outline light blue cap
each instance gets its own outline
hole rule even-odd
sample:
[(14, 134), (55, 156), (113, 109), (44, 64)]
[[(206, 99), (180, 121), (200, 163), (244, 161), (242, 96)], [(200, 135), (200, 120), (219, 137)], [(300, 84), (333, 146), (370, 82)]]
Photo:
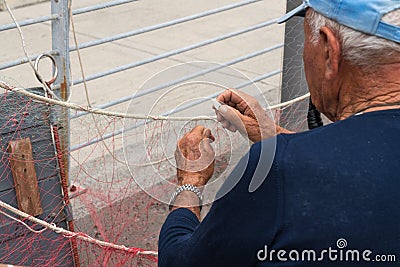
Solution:
[(303, 15), (305, 10), (310, 7), (319, 13), (341, 24), (358, 31), (390, 40), (395, 42), (400, 43), (400, 27), (382, 21), (383, 16), (395, 10), (400, 9), (400, 0), (305, 0), (302, 4), (276, 21), (280, 23), (284, 22), (294, 16)]

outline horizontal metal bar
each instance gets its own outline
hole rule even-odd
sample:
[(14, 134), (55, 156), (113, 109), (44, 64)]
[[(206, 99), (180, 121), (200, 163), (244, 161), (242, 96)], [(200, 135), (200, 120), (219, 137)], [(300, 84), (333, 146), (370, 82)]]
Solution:
[(258, 77), (252, 80), (242, 83), (235, 87), (236, 89), (240, 89), (245, 87), (251, 84), (258, 82), (267, 78), (269, 78), (273, 76), (281, 73), (283, 71), (281, 70), (277, 70), (270, 72), (264, 75)]
[(112, 1), (95, 5), (90, 6), (78, 9), (76, 9), (72, 11), (72, 15), (77, 15), (94, 11), (98, 10), (115, 6), (129, 3), (139, 1), (137, 0), (114, 0), (116, 1)]
[[(5, 63), (0, 65), (0, 70), (6, 69), (12, 67), (19, 65), (24, 64), (30, 61), (25, 57), (9, 62)], [(52, 51), (48, 51), (42, 52), (52, 55), (57, 55), (59, 54), (58, 51), (50, 50)], [(30, 55), (30, 60), (34, 61), (40, 54)]]
[[(194, 44), (178, 49), (174, 50), (164, 53), (158, 55), (144, 60), (128, 64), (102, 72), (86, 77), (86, 81), (89, 81), (97, 79), (113, 74), (117, 73), (136, 67), (153, 62), (192, 50), (214, 43), (230, 38), (249, 32), (274, 24), (276, 21), (276, 19), (258, 24), (241, 30), (233, 32), (214, 38), (209, 39), (205, 41)], [(74, 86), (83, 83), (83, 79), (78, 79), (73, 82)]]
[[(112, 1), (100, 4), (87, 7), (74, 10), (72, 12), (73, 15), (77, 15), (93, 11), (111, 7), (119, 5), (139, 1), (137, 0), (115, 0), (117, 1)], [(20, 26), (25, 26), (46, 21), (57, 19), (59, 18), (59, 14), (52, 14), (54, 15), (40, 17), (35, 19), (30, 19), (18, 22)], [(29, 61), (25, 58), (21, 58), (16, 60), (2, 64), (0, 66), (0, 70), (6, 69), (12, 67), (23, 64), (27, 63)], [(16, 28), (16, 24), (8, 24), (6, 25), (0, 26), (0, 31)], [(54, 51), (48, 51), (44, 53), (49, 53), (52, 55), (58, 55), (58, 52)], [(34, 60), (39, 55), (34, 55), (29, 58)]]
[[(52, 14), (52, 15), (40, 17), (38, 18), (23, 20), (18, 22), (18, 25), (22, 27), (25, 26), (31, 25), (48, 21), (55, 20), (59, 18), (59, 15), (57, 14)], [(9, 24), (5, 24), (0, 26), (0, 32), (12, 29), (17, 28), (17, 27), (14, 22)]]
[[(113, 41), (140, 34), (163, 28), (181, 23), (206, 16), (218, 13), (239, 7), (261, 1), (262, 0), (252, 0), (250, 1), (245, 1), (212, 10), (178, 19), (148, 27), (134, 31), (86, 43), (79, 45), (79, 49), (81, 49), (101, 44), (107, 42)], [(75, 10), (74, 9), (73, 14), (80, 14), (96, 10), (113, 6), (132, 2), (138, 0), (118, 0), (97, 5)], [(41, 17), (42, 18), (32, 19), (26, 20), (19, 22), (20, 26), (24, 26), (42, 22), (59, 18), (59, 15), (55, 14), (54, 15)], [(27, 63), (29, 61), (25, 58), (21, 58), (14, 61), (8, 62), (0, 65), (0, 70), (8, 68)], [(9, 29), (16, 28), (15, 24), (7, 24), (0, 27), (0, 31)], [(76, 46), (72, 46), (70, 51), (76, 51)], [(57, 55), (58, 53), (54, 51), (49, 52), (53, 55)], [(35, 55), (30, 58), (35, 58), (39, 55)]]
[[(145, 120), (130, 127), (120, 129), (116, 131), (109, 133), (105, 134), (101, 137), (92, 139), (87, 142), (83, 143), (70, 147), (70, 152), (72, 152), (85, 147), (89, 146), (98, 142), (104, 140), (117, 136), (123, 133), (137, 128), (144, 125), (146, 122)], [(216, 93), (195, 101), (193, 101), (173, 110), (163, 113), (162, 116), (166, 116), (174, 114), (184, 110), (202, 103), (206, 101), (219, 95), (223, 91)], [(235, 88), (239, 89), (244, 87), (252, 83), (254, 83), (273, 76), (278, 74), (282, 72), (282, 70), (276, 70), (263, 75), (258, 77), (250, 81), (239, 85)]]
[[(201, 104), (211, 99), (215, 98), (223, 92), (223, 90), (218, 92), (194, 101), (191, 101), (175, 109), (168, 112), (162, 114), (162, 116), (168, 116), (190, 108), (197, 105)], [(283, 71), (279, 69), (274, 71), (273, 71), (260, 76), (252, 80), (243, 83), (233, 87), (233, 88), (238, 89), (240, 89), (252, 84), (281, 73)]]
[[(164, 28), (175, 25), (207, 16), (219, 13), (246, 5), (261, 1), (262, 0), (253, 0), (249, 1), (245, 1), (229, 5), (219, 8), (200, 13), (184, 17), (166, 22), (154, 25), (136, 30), (100, 39), (80, 44), (78, 46), (79, 49), (83, 49), (122, 39), (149, 32), (152, 31)], [(72, 46), (69, 51), (76, 51), (78, 47)]]
[[(154, 87), (148, 90), (144, 91), (128, 96), (124, 97), (108, 103), (94, 107), (94, 108), (99, 109), (103, 109), (117, 105), (131, 100), (163, 89), (180, 83), (199, 76), (218, 70), (227, 66), (233, 65), (238, 63), (261, 55), (275, 50), (283, 47), (283, 43), (281, 43), (264, 49), (259, 51), (254, 52), (232, 60), (221, 64), (217, 66), (204, 70), (198, 72), (170, 82), (169, 83)], [(70, 117), (70, 119), (74, 119), (88, 114), (88, 112), (79, 112), (75, 115)]]

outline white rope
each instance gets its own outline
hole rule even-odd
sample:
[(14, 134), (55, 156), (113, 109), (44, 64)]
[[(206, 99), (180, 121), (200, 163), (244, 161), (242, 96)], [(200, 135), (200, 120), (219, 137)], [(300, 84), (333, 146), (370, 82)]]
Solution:
[(278, 109), (280, 108), (289, 106), (297, 102), (299, 102), (310, 97), (310, 93), (307, 93), (303, 95), (288, 101), (278, 104), (268, 107), (271, 109)]
[[(89, 236), (86, 234), (73, 232), (66, 230), (62, 227), (58, 227), (54, 224), (47, 223), (47, 222), (32, 216), (15, 208), (8, 204), (0, 200), (0, 207), (1, 207), (21, 217), (44, 227), (44, 229), (37, 231), (33, 229), (20, 220), (14, 217), (12, 219), (20, 223), (21, 223), (31, 231), (35, 233), (40, 233), (47, 229), (48, 229), (58, 234), (62, 234), (65, 238), (76, 238), (102, 247), (107, 247), (128, 252), (132, 252), (135, 248), (129, 248), (123, 245), (119, 245), (99, 240)], [(137, 255), (142, 255), (157, 256), (159, 252), (153, 251), (149, 251), (146, 250), (142, 251), (136, 251)], [(12, 216), (1, 211), (0, 212), (10, 218), (12, 217)]]
[(0, 213), (9, 218), (23, 225), (32, 232), (37, 234), (41, 233), (46, 230), (48, 229), (46, 227), (40, 230), (36, 230), (32, 228), (22, 221), (17, 218), (14, 217), (0, 210)]
[(139, 114), (131, 114), (116, 112), (107, 111), (105, 110), (86, 107), (76, 104), (62, 101), (54, 99), (50, 99), (33, 93), (31, 93), (22, 88), (15, 88), (0, 80), (0, 87), (4, 89), (22, 94), (36, 100), (47, 103), (57, 105), (68, 108), (80, 111), (102, 115), (117, 117), (122, 118), (144, 119), (159, 120), (175, 120), (179, 121), (194, 120), (207, 120), (212, 119), (208, 116), (197, 117), (194, 119), (191, 117), (177, 117), (159, 116)]
[[(186, 117), (178, 117), (162, 116), (139, 114), (133, 114), (116, 112), (108, 111), (101, 109), (86, 107), (77, 104), (49, 98), (42, 96), (29, 92), (22, 88), (16, 88), (10, 85), (3, 81), (0, 81), (0, 87), (6, 90), (11, 91), (22, 94), (26, 96), (39, 101), (64, 107), (79, 111), (82, 111), (95, 114), (123, 118), (127, 118), (149, 120), (181, 121), (185, 121), (192, 120), (190, 121), (209, 120), (214, 120), (217, 118), (214, 116), (208, 116)], [(308, 93), (304, 95), (291, 100), (286, 102), (281, 103), (276, 105), (270, 106), (270, 109), (275, 109), (291, 105), (295, 103), (303, 100), (309, 97), (311, 95)]]

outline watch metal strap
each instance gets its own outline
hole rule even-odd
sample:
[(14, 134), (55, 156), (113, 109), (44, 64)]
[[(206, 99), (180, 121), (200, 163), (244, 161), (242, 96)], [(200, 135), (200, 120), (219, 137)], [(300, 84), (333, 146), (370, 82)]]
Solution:
[(201, 192), (196, 186), (189, 184), (183, 184), (185, 185), (178, 186), (171, 198), (169, 206), (169, 210), (173, 209), (174, 203), (178, 195), (184, 191), (189, 191), (194, 193), (198, 196), (199, 200), (199, 207), (201, 211), (202, 207), (203, 197)]

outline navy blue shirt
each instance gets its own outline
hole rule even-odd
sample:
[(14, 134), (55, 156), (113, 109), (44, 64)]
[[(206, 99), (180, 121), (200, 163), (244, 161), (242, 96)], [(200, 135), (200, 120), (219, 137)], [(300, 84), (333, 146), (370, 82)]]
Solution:
[[(214, 202), (210, 211), (201, 223), (191, 211), (181, 208), (170, 213), (161, 230), (159, 240), (159, 266), (189, 267), (204, 266), (339, 266), (400, 266), (400, 109), (366, 113), (303, 133), (283, 135), (254, 144), (247, 155), (240, 161), (223, 186), (221, 190), (235, 184), (227, 194)], [(265, 171), (262, 185), (253, 192), (249, 192), (250, 181), (261, 172), (255, 170), (264, 164), (259, 155), (270, 152), (276, 142), (276, 150), (272, 166)], [(385, 264), (377, 261), (387, 260)]]

